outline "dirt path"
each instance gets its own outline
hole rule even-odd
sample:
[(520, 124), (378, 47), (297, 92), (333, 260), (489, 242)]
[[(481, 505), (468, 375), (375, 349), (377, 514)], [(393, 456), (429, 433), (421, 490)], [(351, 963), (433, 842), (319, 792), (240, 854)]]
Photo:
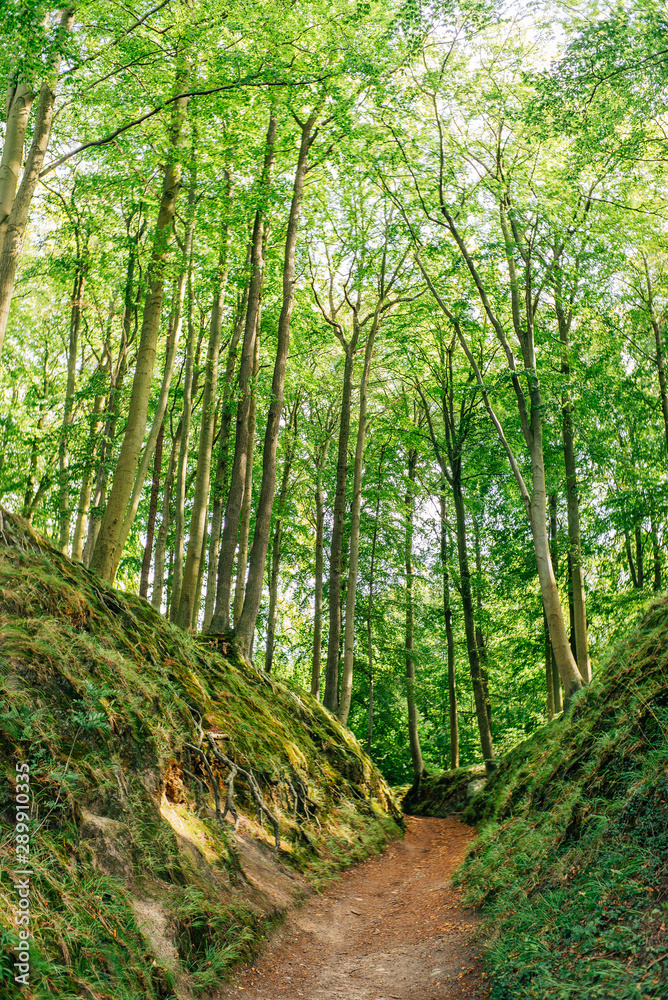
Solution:
[(353, 868), (343, 875), (342, 881), (291, 914), (255, 966), (244, 971), (220, 994), (221, 1000), (242, 996), (247, 1000), (456, 1000), (482, 1000), (488, 995), (473, 949), (467, 943), (475, 924), (472, 917), (461, 910), (457, 892), (450, 887), (450, 878), (474, 832), (454, 819), (408, 818), (405, 840), (393, 843), (383, 854)]

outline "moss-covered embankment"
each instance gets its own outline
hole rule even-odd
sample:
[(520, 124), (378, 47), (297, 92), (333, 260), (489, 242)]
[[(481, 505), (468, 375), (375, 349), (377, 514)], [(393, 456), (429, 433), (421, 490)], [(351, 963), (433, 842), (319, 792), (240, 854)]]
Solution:
[[(642, 997), (668, 999), (668, 619), (668, 600), (655, 602), (563, 718), (554, 721), (510, 752), (486, 786), (464, 807), (463, 818), (481, 831), (458, 875), (469, 902), (481, 907), (494, 1000), (548, 997), (552, 1000), (621, 1000)], [(427, 815), (449, 783), (445, 775), (439, 788), (431, 778), (420, 797), (411, 803), (411, 811)]]
[[(386, 784), (349, 732), (314, 700), (188, 636), (156, 614), (145, 601), (107, 588), (92, 574), (53, 550), (18, 519), (0, 510), (0, 816), (2, 820), (0, 902), (0, 992), (4, 998), (145, 1000), (207, 993), (233, 963), (249, 956), (284, 909), (338, 869), (375, 851), (398, 832), (400, 816)], [(16, 909), (14, 830), (17, 761), (29, 764), (31, 797), (30, 972), (28, 988), (14, 983), (15, 946), (19, 943)], [(240, 826), (217, 818), (212, 784), (219, 787), (222, 813), (230, 771), (222, 757), (240, 766), (234, 786)], [(252, 774), (269, 813), (279, 821), (280, 847), (277, 851), (271, 822), (257, 820), (255, 795), (245, 772)]]

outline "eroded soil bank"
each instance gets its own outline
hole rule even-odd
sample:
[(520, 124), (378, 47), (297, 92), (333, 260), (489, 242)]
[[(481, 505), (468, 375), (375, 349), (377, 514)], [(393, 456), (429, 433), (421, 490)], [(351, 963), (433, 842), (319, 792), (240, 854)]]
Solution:
[(248, 1000), (433, 1000), (482, 1000), (489, 995), (470, 938), (476, 924), (471, 914), (461, 910), (459, 895), (449, 882), (475, 832), (452, 817), (443, 819), (408, 817), (405, 840), (392, 843), (384, 853), (349, 870), (338, 883), (291, 914), (262, 957), (220, 990), (220, 1000), (243, 996)]

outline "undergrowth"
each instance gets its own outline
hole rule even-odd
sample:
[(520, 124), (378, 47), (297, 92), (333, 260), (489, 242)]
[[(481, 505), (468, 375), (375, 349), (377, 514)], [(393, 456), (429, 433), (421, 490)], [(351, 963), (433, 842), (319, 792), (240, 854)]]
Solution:
[[(25, 995), (32, 1000), (157, 1000), (209, 992), (236, 962), (250, 958), (280, 916), (281, 907), (249, 884), (232, 826), (215, 818), (209, 778), (185, 745), (197, 742), (198, 729), (225, 735), (225, 750), (254, 775), (280, 821), (282, 849), (274, 860), (272, 837), (255, 819), (250, 789), (237, 782), (237, 805), (245, 815), (241, 831), (260, 846), (261, 856), (289, 881), (296, 873), (295, 893), (326, 883), (336, 871), (375, 852), (399, 832), (400, 817), (387, 785), (348, 731), (313, 698), (293, 690), (245, 664), (227, 658), (168, 623), (143, 600), (105, 587), (95, 576), (48, 547), (24, 523), (2, 511), (0, 542), (0, 757), (3, 773), (0, 788), (0, 856), (6, 861), (0, 873), (0, 993), (9, 999)], [(31, 794), (31, 964), (28, 990), (14, 983), (14, 946), (18, 944), (12, 852), (16, 761), (29, 763)], [(312, 812), (299, 816), (290, 790), (298, 782), (307, 790)], [(148, 906), (156, 934), (148, 934), (144, 915)]]
[(563, 718), (554, 721), (513, 750), (464, 813), (464, 819), (477, 824), (480, 834), (458, 874), (467, 902), (481, 908), (493, 1000), (532, 998), (559, 1000), (627, 1000), (640, 997), (668, 999), (668, 947), (665, 930), (668, 919), (668, 600), (654, 604), (586, 690), (579, 694)]

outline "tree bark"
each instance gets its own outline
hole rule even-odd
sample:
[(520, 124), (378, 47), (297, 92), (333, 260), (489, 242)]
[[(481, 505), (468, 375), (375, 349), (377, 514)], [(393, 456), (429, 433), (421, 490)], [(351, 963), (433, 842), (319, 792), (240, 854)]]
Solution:
[(359, 546), (362, 476), (366, 430), (367, 392), (374, 344), (380, 321), (380, 309), (377, 308), (366, 341), (364, 364), (360, 386), (359, 417), (353, 475), (353, 497), (352, 501), (348, 575), (344, 638), (344, 652), (341, 691), (338, 713), (340, 721), (346, 726), (350, 709), (352, 693), (354, 660), (355, 618), (355, 610), (359, 556)]
[(169, 610), (170, 620), (175, 621), (180, 599), (183, 574), (183, 564), (185, 529), (185, 502), (187, 490), (187, 469), (193, 406), (193, 401), (196, 395), (197, 368), (195, 358), (195, 342), (194, 305), (192, 282), (192, 257), (189, 255), (188, 326), (188, 333), (184, 379), (181, 425), (181, 438), (176, 473), (175, 514), (172, 579)]
[(450, 768), (455, 769), (459, 767), (459, 742), (458, 719), (458, 706), (455, 667), (455, 648), (450, 595), (450, 585), (448, 559), (448, 531), (445, 495), (443, 493), (440, 498), (441, 528), (440, 551), (443, 587), (443, 601), (446, 636), (448, 676), (448, 692), (450, 751)]
[(30, 113), (34, 103), (35, 94), (33, 90), (20, 82), (8, 86), (5, 113), (6, 125), (0, 165), (0, 248), (2, 244), (16, 194), (23, 157), (25, 140)]
[[(589, 652), (586, 616), (586, 602), (582, 561), (579, 510), (579, 498), (575, 458), (573, 423), (573, 410), (569, 392), (562, 392), (562, 435), (566, 480), (568, 530), (571, 562), (576, 661), (584, 683), (589, 683), (591, 679), (591, 662)], [(571, 317), (564, 315), (559, 294), (557, 300), (557, 311), (560, 339), (562, 346), (562, 373), (567, 379), (570, 374), (569, 353), (569, 340)]]
[(153, 544), (162, 469), (162, 456), (164, 433), (164, 421), (160, 426), (154, 453), (153, 477), (150, 498), (145, 547), (141, 570), (139, 593), (141, 597), (147, 599), (148, 595), (149, 575), (153, 552)]
[(284, 512), (288, 494), (289, 480), (295, 451), (297, 435), (297, 416), (300, 401), (298, 396), (291, 408), (289, 422), (286, 431), (287, 440), (281, 482), (276, 507), (276, 514), (270, 564), (269, 585), (269, 603), (265, 649), (265, 671), (271, 674), (273, 663), (277, 604)]
[(415, 683), (414, 642), (413, 579), (414, 575), (413, 564), (414, 485), (416, 476), (418, 453), (417, 449), (410, 449), (408, 453), (408, 486), (404, 500), (406, 514), (405, 541), (406, 608), (405, 619), (405, 667), (409, 738), (413, 775), (413, 788), (417, 789), (425, 772), (418, 731), (418, 718)]
[[(146, 281), (148, 290), (145, 301), (140, 339), (128, 413), (128, 420), (115, 472), (111, 491), (102, 520), (91, 562), (91, 569), (106, 580), (113, 582), (122, 552), (119, 543), (123, 520), (132, 491), (145, 434), (150, 393), (160, 324), (168, 249), (171, 238), (177, 198), (181, 184), (181, 154), (183, 127), (188, 100), (188, 96), (180, 96), (173, 105), (168, 161), (165, 168), (161, 201), (158, 215), (151, 258)], [(188, 81), (188, 66), (177, 74), (177, 93), (181, 94)]]
[[(243, 329), (247, 304), (249, 283), (246, 282), (242, 299), (237, 314), (228, 350), (221, 405), (221, 422), (219, 436), (218, 454), (212, 491), (213, 497), (211, 526), (209, 550), (203, 631), (208, 633), (214, 611), (218, 559), (223, 513), (229, 449), (229, 434), (231, 422), (233, 386), (239, 340)], [(251, 247), (249, 245), (246, 266), (249, 267)]]
[(346, 348), (339, 429), (336, 488), (333, 515), (333, 525), (330, 549), (329, 570), (329, 625), (324, 698), (323, 703), (330, 711), (336, 712), (338, 708), (339, 666), (341, 634), (341, 599), (344, 525), (345, 520), (348, 461), (348, 445), (350, 429), (352, 383), (355, 343), (351, 342)]
[(230, 606), (235, 552), (237, 547), (239, 523), (245, 487), (248, 445), (248, 420), (252, 388), (251, 383), (254, 361), (257, 318), (260, 305), (264, 266), (264, 236), (267, 192), (274, 161), (274, 147), (277, 124), (277, 118), (272, 107), (266, 139), (266, 148), (259, 194), (260, 200), (256, 211), (252, 239), (251, 272), (239, 374), (239, 398), (236, 423), (235, 449), (219, 554), (215, 608), (209, 628), (211, 634), (225, 634), (230, 628)]
[(236, 580), (233, 607), (233, 616), (234, 626), (238, 624), (243, 608), (248, 560), (252, 498), (257, 412), (257, 386), (256, 381), (259, 368), (259, 357), (261, 338), (261, 305), (258, 314), (255, 342), (255, 352), (250, 404), (248, 419), (248, 447), (244, 493), (240, 517)]
[[(62, 38), (71, 31), (74, 19), (73, 9), (67, 6), (62, 12), (59, 27), (59, 37), (55, 46), (55, 53), (39, 92), (31, 145), (26, 159), (22, 177), (6, 218), (0, 251), (0, 355), (2, 350), (15, 283), (22, 241), (28, 220), (30, 207), (43, 165), (49, 141), (56, 97)], [(22, 156), (23, 141), (18, 148), (24, 118), (31, 110), (17, 105), (11, 131), (5, 134), (11, 141), (5, 161), (3, 148), (3, 162), (7, 169), (7, 182), (4, 186), (4, 204), (8, 205), (17, 158)]]
[(238, 649), (242, 656), (249, 657), (260, 604), (264, 566), (268, 549), (271, 516), (276, 476), (276, 455), (280, 418), (283, 404), (284, 386), (290, 335), (290, 325), (295, 293), (295, 253), (302, 199), (309, 152), (316, 135), (314, 128), (317, 116), (313, 113), (303, 125), (287, 230), (283, 271), (282, 307), (278, 322), (276, 355), (264, 443), (262, 481), (256, 517), (253, 545), (249, 562), (249, 572), (243, 609), (236, 632)]
[(180, 443), (182, 422), (180, 421), (173, 439), (170, 454), (169, 462), (164, 484), (161, 523), (156, 542), (154, 561), (154, 572), (151, 605), (157, 611), (161, 611), (165, 579), (165, 558), (167, 538), (171, 523), (171, 507), (173, 487), (178, 455), (180, 451)]
[[(102, 415), (106, 398), (104, 394), (95, 395), (92, 411), (90, 417), (90, 425), (86, 456), (79, 497), (72, 547), (72, 560), (81, 562), (83, 558), (84, 530), (89, 511), (94, 474), (94, 460), (98, 443), (98, 437), (102, 423)], [(104, 369), (100, 367), (97, 372), (101, 375)]]
[(76, 385), (76, 365), (82, 310), (82, 300), (85, 281), (85, 263), (79, 259), (74, 280), (71, 303), (67, 379), (63, 418), (59, 446), (59, 535), (58, 546), (61, 552), (67, 554), (69, 547), (72, 511), (70, 505), (69, 474), (69, 435), (74, 416), (74, 397)]
[[(197, 469), (188, 548), (176, 621), (183, 629), (190, 629), (199, 603), (195, 601), (199, 573), (202, 560), (202, 547), (205, 542), (215, 415), (215, 400), (218, 378), (218, 361), (220, 352), (222, 329), (222, 314), (228, 274), (227, 256), (229, 236), (229, 223), (226, 223), (223, 233), (221, 250), (212, 307), (202, 402), (202, 411), (198, 450)], [(227, 197), (229, 202), (230, 184), (228, 174), (227, 181)]]
[(644, 590), (644, 559), (642, 535), (640, 522), (636, 521), (634, 528), (634, 532), (636, 555), (636, 564), (637, 586), (640, 590)]
[(324, 502), (322, 484), (322, 476), (326, 461), (331, 438), (329, 434), (316, 450), (315, 460), (316, 484), (314, 498), (315, 506), (315, 574), (314, 609), (314, 629), (311, 676), (311, 694), (317, 699), (320, 695), (320, 684), (322, 641), (322, 611), (324, 560)]

